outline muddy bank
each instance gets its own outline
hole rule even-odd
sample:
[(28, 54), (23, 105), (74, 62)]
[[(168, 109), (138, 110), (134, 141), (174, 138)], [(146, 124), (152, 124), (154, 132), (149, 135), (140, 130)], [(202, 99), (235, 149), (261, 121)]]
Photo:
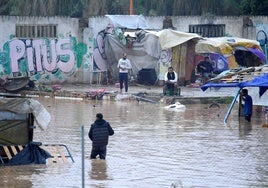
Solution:
[[(195, 104), (218, 103), (230, 103), (233, 99), (235, 88), (223, 88), (220, 90), (209, 90), (204, 92), (199, 88), (181, 87), (181, 92), (179, 96), (163, 96), (162, 87), (152, 86), (131, 86), (129, 89), (129, 93), (122, 94), (127, 96), (122, 100), (129, 100), (146, 101), (146, 99), (158, 102), (172, 103), (178, 101), (184, 104)], [(54, 85), (47, 85), (33, 89), (26, 89), (19, 91), (15, 93), (8, 93), (2, 89), (1, 95), (25, 97), (35, 97), (56, 98), (60, 98), (84, 100), (115, 100), (119, 94), (119, 88), (113, 85), (93, 85), (81, 84), (69, 85), (62, 84), (64, 85), (57, 85), (57, 87)]]

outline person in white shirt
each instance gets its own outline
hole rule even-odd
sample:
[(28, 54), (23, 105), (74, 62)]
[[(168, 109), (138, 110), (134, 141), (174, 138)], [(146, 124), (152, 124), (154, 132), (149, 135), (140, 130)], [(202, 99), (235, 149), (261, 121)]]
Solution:
[(173, 67), (169, 67), (168, 70), (169, 71), (165, 73), (165, 79), (164, 77), (165, 84), (163, 90), (165, 96), (167, 94), (167, 90), (171, 91), (174, 95), (177, 95), (178, 89), (178, 83), (177, 85), (178, 78), (177, 74), (173, 69)]
[(123, 53), (123, 57), (120, 59), (119, 59), (117, 67), (118, 67), (119, 71), (119, 77), (120, 89), (120, 93), (122, 93), (122, 89), (125, 88), (125, 91), (127, 94), (128, 90), (128, 72), (131, 68), (132, 69), (131, 63), (129, 59), (127, 59), (127, 54), (125, 53)]

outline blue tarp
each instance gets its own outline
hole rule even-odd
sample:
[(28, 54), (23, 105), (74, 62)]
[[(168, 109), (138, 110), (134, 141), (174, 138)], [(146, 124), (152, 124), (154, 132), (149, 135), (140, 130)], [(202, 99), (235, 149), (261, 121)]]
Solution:
[(242, 82), (240, 86), (241, 88), (244, 87), (259, 87), (259, 95), (260, 97), (265, 93), (268, 88), (268, 73), (265, 73), (265, 74), (259, 77), (257, 77), (250, 81), (246, 82)]
[(206, 84), (202, 86), (201, 85), (201, 89), (204, 91), (211, 87), (239, 87), (239, 84), (241, 83), (220, 83), (210, 82)]
[(268, 88), (268, 73), (266, 73), (261, 76), (257, 77), (250, 81), (248, 81), (237, 83), (220, 83), (210, 82), (202, 86), (201, 89), (204, 91), (210, 87), (238, 87), (242, 88), (247, 87), (259, 87), (259, 95), (260, 97), (265, 93)]

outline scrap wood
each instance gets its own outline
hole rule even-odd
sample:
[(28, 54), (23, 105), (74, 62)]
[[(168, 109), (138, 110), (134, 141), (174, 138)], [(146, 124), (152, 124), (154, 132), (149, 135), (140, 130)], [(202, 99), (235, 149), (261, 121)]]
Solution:
[(219, 81), (225, 78), (231, 77), (232, 76), (241, 74), (247, 72), (254, 72), (255, 68), (256, 67), (248, 67), (250, 68), (243, 69), (239, 71), (231, 73), (228, 73), (228, 74), (213, 78), (212, 78), (208, 81)]

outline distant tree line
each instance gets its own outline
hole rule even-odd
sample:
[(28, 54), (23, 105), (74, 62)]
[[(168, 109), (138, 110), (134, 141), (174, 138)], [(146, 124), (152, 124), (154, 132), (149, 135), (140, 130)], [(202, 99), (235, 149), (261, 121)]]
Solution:
[[(146, 16), (174, 16), (197, 15), (225, 15), (223, 16), (232, 15), (268, 15), (268, 0), (133, 0), (133, 7), (134, 14), (142, 14)], [(110, 14), (115, 14), (124, 15), (129, 14), (129, 6), (130, 0), (0, 0), (0, 15), (27, 16), (59, 16), (82, 17)]]

